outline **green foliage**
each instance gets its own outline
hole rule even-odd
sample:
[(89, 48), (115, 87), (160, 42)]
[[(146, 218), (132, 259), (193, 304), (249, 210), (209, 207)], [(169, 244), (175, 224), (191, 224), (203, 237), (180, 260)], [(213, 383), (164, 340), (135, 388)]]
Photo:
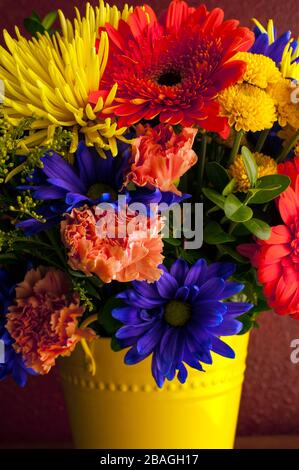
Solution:
[(51, 35), (56, 31), (53, 27), (58, 15), (57, 11), (53, 11), (48, 13), (42, 20), (37, 13), (33, 11), (31, 16), (24, 19), (24, 26), (27, 31), (34, 37), (38, 37), (38, 34), (43, 34), (47, 33)]
[(208, 179), (213, 185), (216, 190), (220, 192), (222, 192), (227, 185), (228, 185), (230, 180), (227, 172), (223, 166), (216, 162), (209, 162), (206, 166), (206, 171)]
[(221, 225), (214, 221), (212, 221), (207, 224), (204, 230), (204, 238), (205, 242), (212, 245), (226, 243), (235, 241), (235, 237), (225, 232), (221, 226)]
[(121, 327), (122, 323), (112, 317), (112, 310), (116, 308), (122, 307), (124, 304), (122, 300), (114, 297), (111, 297), (105, 304), (101, 311), (99, 312), (98, 319), (99, 323), (103, 326), (106, 332), (109, 336), (111, 336), (115, 335), (116, 331)]
[(239, 223), (246, 222), (252, 218), (253, 214), (252, 209), (251, 209), (240, 201), (237, 197), (230, 193), (225, 200), (224, 207), (224, 211), (227, 218), (232, 221)]
[(284, 175), (274, 174), (276, 175), (269, 175), (259, 178), (256, 183), (255, 187), (250, 189), (248, 192), (248, 197), (247, 202), (251, 204), (263, 204), (269, 202), (277, 197), (289, 187), (290, 181), (289, 177)]
[(243, 146), (242, 149), (241, 153), (248, 177), (252, 187), (255, 185), (258, 177), (258, 168), (255, 160), (252, 153), (250, 151), (247, 147)]

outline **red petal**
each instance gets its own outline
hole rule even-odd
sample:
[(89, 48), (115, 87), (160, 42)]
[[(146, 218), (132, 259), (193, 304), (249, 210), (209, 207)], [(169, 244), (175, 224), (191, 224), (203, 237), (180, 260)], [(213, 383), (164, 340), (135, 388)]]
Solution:
[(292, 238), (289, 230), (287, 226), (285, 225), (277, 225), (279, 226), (272, 227), (271, 230), (271, 235), (269, 239), (263, 241), (263, 244), (269, 245), (284, 244), (290, 242)]
[(295, 221), (299, 214), (299, 200), (296, 195), (293, 189), (290, 187), (279, 197), (279, 201), (278, 203), (280, 214), (285, 224), (289, 225)]

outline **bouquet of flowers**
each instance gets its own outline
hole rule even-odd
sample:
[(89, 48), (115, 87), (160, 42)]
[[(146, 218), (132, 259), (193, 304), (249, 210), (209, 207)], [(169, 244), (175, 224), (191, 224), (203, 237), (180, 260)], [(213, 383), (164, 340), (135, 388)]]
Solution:
[(119, 9), (101, 1), (95, 9), (88, 4), (83, 17), (76, 9), (76, 18), (72, 22), (59, 10), (59, 28), (53, 29), (56, 12), (41, 20), (36, 13), (24, 23), (33, 35), (29, 40), (16, 28), (14, 37), (4, 30), (5, 47), (0, 47), (0, 339), (4, 353), (0, 365), (0, 379), (11, 375), (23, 387), (29, 374), (47, 374), (59, 356), (69, 356), (79, 342), (90, 358), (90, 342), (109, 336), (114, 352), (126, 348), (125, 363), (132, 366), (151, 355), (153, 377), (160, 388), (166, 380), (186, 381), (189, 367), (204, 371), (204, 364), (212, 364), (212, 353), (234, 359), (234, 352), (223, 337), (246, 333), (256, 325), (259, 312), (269, 309), (299, 320), (299, 47), (289, 31), (278, 36), (271, 20), (266, 29), (256, 19), (254, 31), (240, 26), (238, 20), (224, 20), (223, 10), (216, 8), (210, 11), (202, 4), (194, 8), (180, 0), (173, 0), (160, 18), (149, 5)]

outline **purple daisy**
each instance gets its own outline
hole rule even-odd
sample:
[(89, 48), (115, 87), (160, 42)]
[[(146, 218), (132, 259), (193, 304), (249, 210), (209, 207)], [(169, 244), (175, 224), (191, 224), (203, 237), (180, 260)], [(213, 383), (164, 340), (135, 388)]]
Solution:
[(127, 305), (112, 310), (112, 316), (125, 324), (115, 334), (122, 348), (131, 346), (125, 357), (125, 363), (129, 365), (136, 364), (152, 354), (152, 374), (158, 386), (162, 387), (165, 379), (172, 380), (176, 374), (180, 382), (185, 383), (187, 376), (187, 370), (184, 364), (203, 372), (201, 362), (208, 364), (212, 363), (211, 351), (228, 358), (234, 358), (236, 353), (224, 342), (218, 337), (236, 335), (242, 330), (242, 323), (236, 318), (252, 308), (252, 303), (226, 301), (231, 297), (239, 292), (244, 288), (243, 284), (226, 280), (235, 272), (235, 265), (230, 263), (215, 263), (208, 265), (204, 259), (200, 259), (191, 268), (182, 258), (174, 262), (169, 271), (162, 265), (163, 273), (160, 279), (152, 284), (136, 281), (132, 283), (132, 288), (117, 295)]

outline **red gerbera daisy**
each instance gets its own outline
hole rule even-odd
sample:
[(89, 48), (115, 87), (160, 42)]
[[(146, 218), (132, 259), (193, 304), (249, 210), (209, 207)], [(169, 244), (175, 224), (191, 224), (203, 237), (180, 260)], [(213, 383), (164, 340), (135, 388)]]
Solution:
[(283, 315), (289, 314), (294, 318), (299, 320), (299, 157), (277, 166), (279, 173), (289, 176), (291, 180), (291, 185), (278, 199), (278, 207), (282, 220), (285, 223), (271, 228), (271, 237), (267, 240), (257, 240), (257, 243), (240, 245), (238, 249), (241, 254), (250, 258), (252, 263), (257, 269), (257, 276), (258, 280), (263, 286), (263, 291), (269, 306), (273, 308), (278, 314)]
[[(150, 120), (158, 116), (163, 123), (178, 124), (188, 127), (196, 124), (203, 128), (226, 135), (229, 130), (226, 118), (219, 117), (219, 105), (216, 99), (219, 92), (237, 81), (243, 74), (246, 66), (243, 61), (231, 60), (236, 52), (249, 50), (254, 40), (253, 33), (247, 28), (240, 28), (237, 20), (223, 21), (224, 13), (219, 7), (208, 12), (204, 4), (195, 9), (190, 7), (182, 0), (173, 0), (170, 5), (167, 12), (159, 22), (153, 10), (147, 5), (143, 7), (136, 7), (127, 22), (120, 21), (118, 31), (108, 23), (106, 27), (110, 41), (109, 59), (101, 86), (110, 89), (113, 83), (118, 82), (118, 92), (116, 100), (113, 105), (105, 110), (105, 114), (116, 114), (120, 119), (120, 126), (129, 126), (143, 119)], [(96, 91), (90, 95), (90, 103), (97, 103), (100, 92)]]

